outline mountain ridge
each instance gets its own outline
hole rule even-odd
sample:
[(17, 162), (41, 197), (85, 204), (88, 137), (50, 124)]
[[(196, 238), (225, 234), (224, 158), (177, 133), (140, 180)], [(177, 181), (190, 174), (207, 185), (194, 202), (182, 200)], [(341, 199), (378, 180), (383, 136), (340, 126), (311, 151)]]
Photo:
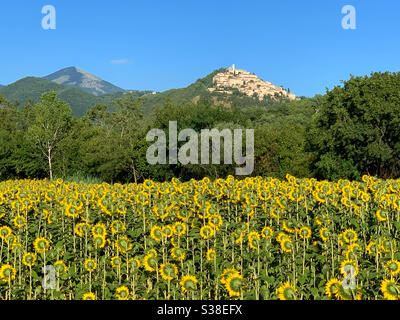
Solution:
[(77, 87), (87, 92), (96, 96), (113, 93), (120, 92), (124, 92), (125, 90), (97, 77), (90, 73), (76, 67), (72, 66), (73, 67), (67, 67), (59, 70), (44, 77), (43, 78), (61, 85), (69, 87)]

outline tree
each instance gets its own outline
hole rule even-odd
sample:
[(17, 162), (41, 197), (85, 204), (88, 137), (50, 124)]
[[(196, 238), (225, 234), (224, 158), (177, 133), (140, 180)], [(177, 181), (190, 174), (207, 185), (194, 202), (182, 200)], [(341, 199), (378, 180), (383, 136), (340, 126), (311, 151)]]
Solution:
[(352, 77), (341, 86), (337, 86), (326, 94), (320, 102), (319, 108), (308, 129), (307, 135), (308, 149), (314, 153), (313, 168), (318, 178), (333, 179), (343, 178), (358, 179), (363, 174), (367, 174), (387, 178), (398, 177), (400, 170), (400, 73), (387, 73), (373, 73), (368, 77)]
[(32, 116), (33, 122), (28, 129), (28, 138), (46, 160), (48, 164), (48, 171), (50, 179), (53, 179), (53, 170), (54, 154), (59, 144), (67, 135), (71, 120), (71, 107), (57, 98), (56, 92), (53, 91), (42, 95), (39, 103), (35, 104), (32, 108)]

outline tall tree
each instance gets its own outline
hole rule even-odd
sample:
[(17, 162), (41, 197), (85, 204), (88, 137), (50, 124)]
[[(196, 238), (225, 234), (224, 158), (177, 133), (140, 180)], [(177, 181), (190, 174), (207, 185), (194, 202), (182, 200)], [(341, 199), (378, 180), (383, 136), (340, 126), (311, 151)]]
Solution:
[(28, 138), (32, 143), (40, 152), (47, 161), (48, 167), (49, 178), (53, 180), (53, 165), (55, 152), (61, 141), (66, 137), (71, 121), (71, 107), (57, 98), (56, 92), (53, 91), (42, 95), (40, 102), (36, 104), (32, 107), (32, 114), (33, 122), (28, 129)]

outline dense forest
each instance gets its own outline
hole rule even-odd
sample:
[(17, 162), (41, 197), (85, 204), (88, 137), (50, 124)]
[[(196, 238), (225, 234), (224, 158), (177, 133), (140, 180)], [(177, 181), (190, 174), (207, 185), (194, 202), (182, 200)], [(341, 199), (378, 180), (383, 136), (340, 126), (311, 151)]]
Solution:
[(197, 131), (208, 128), (255, 129), (255, 168), (252, 175), (258, 175), (282, 178), (288, 173), (300, 177), (315, 177), (321, 179), (358, 178), (365, 173), (385, 178), (398, 178), (400, 166), (400, 74), (385, 72), (363, 77), (352, 77), (323, 95), (291, 101), (282, 100), (265, 106), (250, 98), (247, 104), (234, 102), (227, 106), (206, 96), (201, 96), (197, 102), (172, 102), (167, 95), (149, 112), (149, 102), (144, 98), (129, 94), (116, 98), (109, 104), (97, 104), (80, 117), (72, 116), (71, 107), (53, 91), (43, 94), (38, 102), (29, 101), (23, 106), (0, 97), (0, 180), (23, 178), (81, 179), (114, 182), (138, 182), (148, 179), (162, 181), (177, 177), (183, 181), (206, 176), (216, 178), (234, 174), (235, 165), (149, 165), (146, 159), (146, 151), (152, 143), (146, 141), (146, 133), (154, 127), (168, 131), (169, 121), (178, 121), (178, 130), (191, 128)]

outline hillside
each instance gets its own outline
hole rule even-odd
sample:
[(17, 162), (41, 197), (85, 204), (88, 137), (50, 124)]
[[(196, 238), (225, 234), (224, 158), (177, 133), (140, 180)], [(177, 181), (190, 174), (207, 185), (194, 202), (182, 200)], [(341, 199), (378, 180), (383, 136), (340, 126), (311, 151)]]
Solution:
[(117, 92), (121, 92), (125, 91), (125, 90), (116, 86), (93, 75), (87, 72), (76, 67), (68, 67), (51, 74), (44, 77), (43, 78), (61, 85), (69, 87), (76, 87), (81, 89), (93, 95), (98, 96)]
[(166, 99), (168, 99), (173, 103), (179, 104), (186, 103), (191, 101), (196, 102), (202, 99), (206, 99), (214, 103), (230, 107), (234, 105), (238, 107), (261, 106), (267, 107), (279, 104), (283, 101), (291, 100), (292, 98), (285, 95), (266, 95), (262, 97), (258, 97), (249, 96), (246, 92), (241, 90), (241, 88), (229, 87), (229, 91), (215, 90), (216, 83), (215, 81), (220, 74), (225, 72), (229, 69), (221, 68), (216, 70), (185, 88), (167, 90), (163, 92), (151, 95), (151, 94), (146, 95), (146, 100), (144, 103), (144, 111), (149, 114), (156, 107), (161, 107)]

